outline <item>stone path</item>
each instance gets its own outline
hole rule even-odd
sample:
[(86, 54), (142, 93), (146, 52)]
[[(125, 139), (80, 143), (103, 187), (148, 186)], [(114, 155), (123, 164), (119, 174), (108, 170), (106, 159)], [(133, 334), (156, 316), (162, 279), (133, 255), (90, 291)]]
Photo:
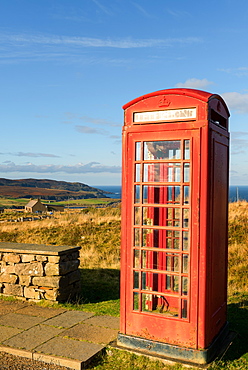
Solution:
[(8, 301), (0, 300), (0, 351), (6, 352), (14, 355), (67, 367), (72, 369), (79, 370), (87, 367), (93, 357), (98, 354), (111, 342), (116, 339), (119, 327), (119, 318), (108, 316), (96, 316), (92, 313), (80, 311), (74, 311), (58, 308), (51, 308), (38, 306), (24, 302)]

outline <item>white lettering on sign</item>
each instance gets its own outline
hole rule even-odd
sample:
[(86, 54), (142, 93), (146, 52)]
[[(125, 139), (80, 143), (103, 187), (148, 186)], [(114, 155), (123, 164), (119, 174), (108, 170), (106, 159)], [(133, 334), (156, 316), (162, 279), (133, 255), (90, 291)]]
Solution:
[(134, 113), (134, 121), (135, 123), (146, 122), (167, 121), (187, 120), (192, 119), (196, 119), (196, 108), (186, 108), (184, 109), (166, 110), (156, 111), (144, 112)]

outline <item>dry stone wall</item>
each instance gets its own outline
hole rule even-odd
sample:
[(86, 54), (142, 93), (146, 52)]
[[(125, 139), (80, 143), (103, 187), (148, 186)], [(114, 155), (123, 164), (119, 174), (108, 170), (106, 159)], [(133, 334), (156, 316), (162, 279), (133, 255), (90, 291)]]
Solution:
[(14, 296), (24, 300), (28, 300), (37, 301), (43, 299), (55, 302), (62, 302), (71, 298), (75, 298), (80, 292), (79, 252), (82, 247), (53, 246), (30, 244), (0, 242), (0, 294)]

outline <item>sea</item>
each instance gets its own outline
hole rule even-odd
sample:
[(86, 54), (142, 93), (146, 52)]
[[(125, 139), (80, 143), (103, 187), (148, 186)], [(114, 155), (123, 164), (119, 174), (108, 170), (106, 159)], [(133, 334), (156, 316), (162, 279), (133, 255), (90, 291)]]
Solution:
[[(229, 188), (229, 202), (235, 202), (238, 200), (244, 200), (248, 201), (248, 186), (244, 185), (231, 185)], [(93, 186), (103, 190), (109, 192), (108, 197), (114, 199), (121, 199), (121, 186), (115, 185), (109, 186), (105, 185), (107, 186), (96, 185), (98, 186)]]

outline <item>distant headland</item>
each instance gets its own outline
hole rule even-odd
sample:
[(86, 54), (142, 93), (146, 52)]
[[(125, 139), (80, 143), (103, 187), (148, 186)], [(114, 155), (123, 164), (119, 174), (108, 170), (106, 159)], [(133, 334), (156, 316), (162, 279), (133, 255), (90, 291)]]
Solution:
[(0, 197), (9, 198), (41, 198), (45, 200), (53, 200), (60, 201), (68, 199), (77, 199), (100, 198), (104, 198), (108, 196), (108, 192), (89, 186), (83, 183), (77, 182), (73, 182), (59, 181), (47, 179), (35, 179), (31, 178), (27, 179), (21, 179), (13, 180), (4, 178), (0, 178)]

